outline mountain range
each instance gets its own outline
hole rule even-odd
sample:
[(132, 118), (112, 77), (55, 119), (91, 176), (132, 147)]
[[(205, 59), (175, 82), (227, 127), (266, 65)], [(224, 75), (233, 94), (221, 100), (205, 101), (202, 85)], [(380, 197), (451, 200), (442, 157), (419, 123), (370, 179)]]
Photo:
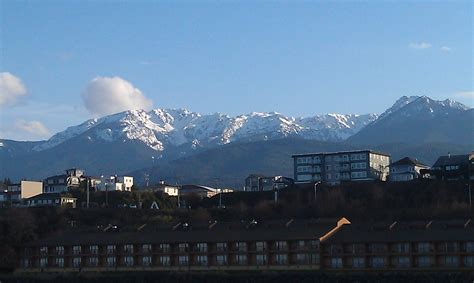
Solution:
[[(58, 174), (68, 167), (78, 167), (86, 169), (91, 175), (133, 173), (140, 181), (143, 174), (150, 174), (152, 180), (174, 178), (189, 182), (202, 182), (213, 173), (204, 173), (218, 167), (217, 173), (228, 175), (225, 185), (237, 185), (237, 179), (248, 173), (287, 174), (292, 175), (289, 169), (292, 153), (308, 151), (318, 151), (360, 148), (388, 149), (395, 158), (398, 152), (416, 157), (421, 148), (437, 147), (435, 151), (429, 151), (422, 157), (426, 163), (433, 162), (435, 152), (446, 152), (469, 151), (473, 149), (474, 133), (474, 110), (453, 100), (437, 101), (425, 96), (403, 96), (383, 113), (358, 115), (354, 114), (330, 114), (293, 118), (276, 112), (264, 113), (257, 112), (233, 117), (220, 113), (205, 115), (183, 109), (157, 109), (150, 111), (139, 110), (127, 111), (95, 119), (91, 119), (56, 134), (46, 141), (24, 142), (0, 139), (0, 177), (36, 179), (41, 179), (49, 175)], [(234, 155), (239, 149), (246, 148), (247, 155)], [(192, 177), (190, 171), (202, 173)], [(188, 168), (189, 164), (195, 164), (194, 168)]]

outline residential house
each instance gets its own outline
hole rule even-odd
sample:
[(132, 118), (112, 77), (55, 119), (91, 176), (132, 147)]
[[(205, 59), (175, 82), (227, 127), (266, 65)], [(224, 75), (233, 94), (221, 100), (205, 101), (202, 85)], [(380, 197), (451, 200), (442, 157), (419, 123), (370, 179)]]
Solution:
[(334, 185), (346, 181), (372, 181), (376, 180), (385, 181), (389, 173), (390, 155), (385, 153), (368, 150), (355, 150), (353, 151), (327, 152), (302, 154), (293, 155), (294, 163), (294, 178), (295, 182), (300, 184), (322, 182), (330, 185)]
[(276, 189), (282, 189), (292, 185), (293, 183), (293, 179), (281, 176), (266, 176), (258, 174), (250, 174), (245, 180), (245, 184), (244, 191), (270, 191)]
[(420, 170), (427, 169), (430, 167), (424, 164), (423, 164), (416, 159), (408, 158), (410, 157), (405, 157), (395, 162), (390, 165), (390, 171), (389, 180), (393, 182), (408, 181), (414, 180), (422, 177)]
[(440, 156), (437, 160), (432, 167), (430, 171), (430, 175), (435, 179), (442, 180), (468, 180), (473, 178), (471, 174), (473, 171), (471, 166), (474, 158), (474, 153), (469, 154), (459, 155), (453, 155), (449, 154), (445, 156)]
[(177, 185), (170, 185), (165, 183), (165, 181), (161, 180), (160, 180), (159, 184), (156, 185), (149, 189), (149, 190), (153, 191), (162, 192), (167, 194), (170, 196), (178, 196), (179, 190), (179, 186)]
[(43, 183), (35, 181), (28, 181), (24, 180), (19, 183), (13, 184), (8, 185), (6, 189), (0, 193), (0, 201), (2, 201), (14, 203), (18, 203), (27, 198), (35, 196), (41, 194), (43, 191)]
[(130, 192), (132, 189), (134, 183), (133, 182), (133, 177), (125, 176), (112, 176), (104, 178), (103, 176), (99, 184), (98, 183), (96, 189), (99, 191), (126, 191)]
[(44, 193), (29, 198), (24, 201), (26, 201), (26, 205), (30, 207), (41, 206), (63, 206), (67, 207), (76, 208), (76, 204), (77, 200), (76, 198), (71, 197), (58, 193)]
[(45, 179), (43, 183), (44, 183), (44, 188), (43, 193), (60, 193), (68, 191), (70, 189), (79, 188), (82, 181), (86, 180), (86, 177), (84, 175), (84, 170), (76, 168), (66, 169), (65, 172), (66, 174), (52, 176)]

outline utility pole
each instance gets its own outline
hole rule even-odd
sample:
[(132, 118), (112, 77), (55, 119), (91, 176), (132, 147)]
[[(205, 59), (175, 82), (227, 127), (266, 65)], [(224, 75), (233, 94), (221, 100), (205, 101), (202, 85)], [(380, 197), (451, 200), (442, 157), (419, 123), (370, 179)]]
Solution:
[(469, 197), (469, 204), (470, 210), (472, 213), (472, 200), (471, 185), (471, 180), (468, 180), (469, 184), (468, 182)]
[(87, 201), (86, 205), (87, 209), (89, 208), (90, 192), (90, 188), (89, 188), (90, 186), (89, 181), (90, 183), (90, 178), (88, 177), (86, 177), (87, 187)]
[(321, 185), (321, 181), (319, 181), (315, 183), (314, 186), (314, 202), (317, 203), (317, 187), (320, 183)]
[(274, 196), (274, 200), (276, 205), (278, 201), (278, 192), (276, 188), (275, 184), (273, 184)]

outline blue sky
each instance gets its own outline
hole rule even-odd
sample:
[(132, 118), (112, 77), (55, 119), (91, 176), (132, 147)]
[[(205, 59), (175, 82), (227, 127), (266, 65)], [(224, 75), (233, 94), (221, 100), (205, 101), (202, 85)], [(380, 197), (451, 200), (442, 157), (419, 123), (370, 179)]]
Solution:
[(287, 1), (180, 1), (176, 2), (126, 1), (1, 1), (1, 46), (0, 63), (2, 99), (0, 103), (0, 137), (25, 140), (47, 139), (54, 133), (90, 118), (125, 108), (183, 108), (202, 113), (220, 112), (235, 115), (257, 111), (275, 111), (292, 116), (307, 116), (324, 113), (381, 113), (402, 95), (427, 95), (436, 99), (452, 98), (473, 107), (473, 5), (471, 1), (421, 1), (417, 2), (379, 1)]

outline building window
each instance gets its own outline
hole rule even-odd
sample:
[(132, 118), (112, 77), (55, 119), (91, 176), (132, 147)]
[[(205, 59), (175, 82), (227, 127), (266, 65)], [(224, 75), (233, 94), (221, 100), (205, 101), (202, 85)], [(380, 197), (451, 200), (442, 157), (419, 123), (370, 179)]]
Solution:
[(79, 257), (74, 257), (73, 260), (73, 267), (76, 268), (80, 267), (81, 265), (81, 258)]
[(116, 250), (116, 246), (114, 245), (107, 245), (107, 254), (114, 254)]
[(431, 261), (432, 263), (431, 257), (427, 256), (419, 256), (418, 259), (418, 266), (421, 267), (430, 267), (431, 265)]
[(409, 243), (397, 243), (396, 246), (396, 252), (401, 253), (408, 253), (410, 249), (408, 248), (410, 247)]
[(60, 268), (64, 267), (64, 258), (62, 257), (58, 257), (60, 258), (56, 258), (55, 261), (55, 266), (60, 267)]
[(385, 259), (382, 257), (372, 257), (371, 260), (371, 267), (374, 268), (381, 268), (385, 266)]
[(133, 266), (134, 264), (134, 258), (131, 256), (125, 256), (124, 259), (124, 265), (127, 266)]
[(363, 257), (354, 257), (352, 260), (352, 266), (355, 268), (365, 268), (365, 258)]
[(320, 262), (320, 255), (315, 253), (316, 254), (310, 254), (310, 260), (311, 264), (319, 264)]
[(170, 244), (160, 244), (159, 246), (160, 252), (165, 253), (165, 252), (169, 252), (170, 250)]
[(398, 258), (398, 262), (397, 266), (400, 267), (405, 268), (410, 267), (410, 258), (407, 256), (401, 256), (399, 257)]
[(265, 251), (266, 249), (266, 242), (260, 241), (258, 242), (256, 242), (256, 251)]
[(343, 252), (343, 250), (341, 246), (339, 245), (331, 245), (330, 248), (330, 253), (333, 254), (339, 254)]
[(123, 250), (125, 253), (129, 253), (129, 254), (133, 253), (133, 251), (134, 249), (132, 244), (126, 244), (125, 246), (124, 244)]
[(98, 266), (98, 257), (90, 257), (89, 260), (89, 266), (94, 267)]
[(239, 251), (247, 251), (247, 243), (245, 242), (237, 242), (236, 245), (236, 250)]
[(332, 259), (331, 257), (330, 264), (331, 268), (342, 268), (343, 266), (342, 258), (338, 257), (333, 257)]
[(160, 265), (163, 266), (170, 266), (171, 263), (170, 256), (160, 256), (159, 259)]
[(301, 240), (297, 242), (298, 249), (305, 249), (306, 245), (306, 242), (303, 240)]
[(465, 256), (464, 259), (464, 265), (467, 267), (474, 267), (474, 256)]
[(179, 243), (178, 248), (179, 252), (186, 252), (188, 251), (188, 247), (189, 247), (188, 243)]
[(216, 250), (220, 252), (227, 251), (227, 243), (223, 242), (218, 242), (216, 245)]
[(280, 265), (284, 265), (288, 264), (288, 258), (287, 254), (276, 254), (275, 257), (276, 264)]
[(455, 267), (459, 266), (459, 257), (457, 256), (446, 256), (445, 259), (445, 265), (451, 267)]
[(40, 258), (40, 267), (42, 268), (46, 268), (48, 264), (48, 258)]
[(466, 242), (466, 244), (465, 248), (466, 252), (474, 252), (474, 242)]
[(56, 254), (59, 255), (64, 255), (64, 246), (57, 246), (56, 249)]
[(247, 255), (237, 255), (236, 254), (235, 259), (236, 264), (240, 265), (244, 265), (247, 264)]
[(91, 254), (98, 254), (98, 246), (96, 245), (91, 245), (89, 248)]
[(227, 255), (217, 255), (216, 258), (216, 264), (219, 265), (226, 265), (227, 263)]
[(256, 264), (259, 265), (265, 265), (267, 262), (267, 256), (263, 254), (257, 254), (256, 257)]
[(198, 255), (197, 258), (197, 264), (201, 266), (207, 266), (208, 264), (208, 256), (202, 255)]
[(29, 259), (22, 259), (21, 262), (21, 267), (23, 268), (27, 268), (31, 267), (31, 263)]
[(142, 247), (142, 252), (145, 253), (150, 253), (152, 250), (152, 245), (150, 244), (143, 244)]
[(188, 265), (189, 261), (188, 256), (186, 255), (182, 255), (178, 257), (178, 263), (181, 267), (182, 266)]
[(365, 253), (365, 245), (363, 244), (353, 244), (351, 248), (352, 248), (352, 253), (355, 254), (361, 254)]
[(47, 255), (48, 253), (48, 247), (40, 247), (40, 254), (43, 255)]
[(456, 242), (446, 242), (445, 244), (446, 248), (446, 252), (455, 252), (459, 251), (459, 244)]
[(275, 245), (276, 250), (280, 250), (279, 251), (283, 250), (287, 250), (287, 242), (285, 241), (277, 241), (276, 240)]
[(110, 256), (106, 258), (106, 263), (108, 267), (112, 267), (116, 265), (116, 257), (112, 256)]
[(73, 254), (76, 255), (80, 254), (81, 252), (81, 246), (73, 246)]
[(432, 247), (431, 243), (425, 242), (422, 242), (418, 243), (417, 247), (417, 251), (421, 253), (428, 253), (432, 251)]
[(319, 241), (317, 240), (312, 240), (308, 243), (310, 244), (310, 248), (313, 249), (319, 249)]
[(196, 245), (197, 251), (202, 252), (207, 252), (208, 248), (207, 243), (197, 243), (197, 247)]
[(307, 255), (305, 254), (296, 254), (296, 260), (297, 264), (307, 264)]
[(150, 256), (143, 256), (142, 259), (142, 265), (145, 266), (151, 266), (152, 264), (152, 257)]

